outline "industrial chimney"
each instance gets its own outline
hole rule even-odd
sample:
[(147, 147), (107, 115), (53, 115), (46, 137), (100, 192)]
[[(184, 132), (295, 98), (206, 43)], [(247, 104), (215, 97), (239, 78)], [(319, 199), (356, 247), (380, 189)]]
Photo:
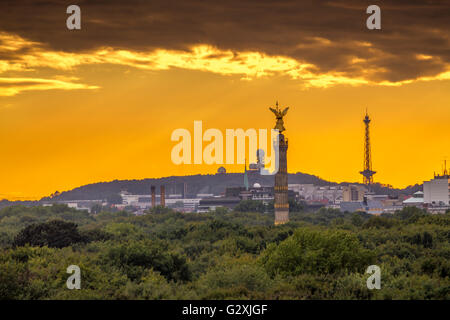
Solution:
[(165, 186), (163, 185), (161, 185), (160, 190), (160, 205), (164, 207), (165, 205)]
[(155, 190), (155, 186), (151, 186), (151, 206), (153, 209), (156, 205), (156, 199)]

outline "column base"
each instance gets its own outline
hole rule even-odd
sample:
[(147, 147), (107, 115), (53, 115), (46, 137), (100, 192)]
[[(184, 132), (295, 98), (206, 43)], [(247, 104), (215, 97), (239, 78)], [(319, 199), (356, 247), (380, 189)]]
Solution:
[(287, 210), (275, 210), (275, 225), (285, 224), (285, 223), (289, 222), (289, 211)]

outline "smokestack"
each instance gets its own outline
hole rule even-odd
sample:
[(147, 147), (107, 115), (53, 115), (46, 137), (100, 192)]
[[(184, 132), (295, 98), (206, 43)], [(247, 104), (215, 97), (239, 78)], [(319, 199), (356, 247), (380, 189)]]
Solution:
[(160, 205), (164, 207), (165, 205), (165, 186), (163, 185), (161, 185), (160, 190)]
[(153, 209), (156, 205), (156, 199), (155, 190), (155, 186), (151, 186), (151, 206)]

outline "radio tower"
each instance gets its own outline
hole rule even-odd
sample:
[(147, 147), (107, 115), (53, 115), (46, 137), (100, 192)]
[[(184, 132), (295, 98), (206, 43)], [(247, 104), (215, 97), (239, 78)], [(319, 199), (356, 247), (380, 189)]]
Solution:
[(365, 134), (364, 155), (364, 170), (359, 173), (362, 174), (364, 178), (364, 184), (369, 185), (373, 184), (373, 176), (376, 172), (372, 170), (371, 153), (370, 140), (370, 136), (369, 125), (371, 121), (366, 110), (366, 114), (364, 119), (363, 121), (365, 125)]

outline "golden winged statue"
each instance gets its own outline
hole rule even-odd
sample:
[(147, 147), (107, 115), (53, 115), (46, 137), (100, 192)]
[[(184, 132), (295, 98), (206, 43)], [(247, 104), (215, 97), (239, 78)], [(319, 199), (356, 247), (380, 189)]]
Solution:
[(274, 128), (274, 129), (279, 130), (280, 134), (281, 133), (286, 130), (284, 127), (284, 123), (283, 118), (287, 113), (289, 107), (286, 107), (282, 112), (278, 105), (278, 100), (276, 103), (276, 107), (275, 109), (270, 107), (269, 108), (275, 115), (277, 120), (276, 124)]

